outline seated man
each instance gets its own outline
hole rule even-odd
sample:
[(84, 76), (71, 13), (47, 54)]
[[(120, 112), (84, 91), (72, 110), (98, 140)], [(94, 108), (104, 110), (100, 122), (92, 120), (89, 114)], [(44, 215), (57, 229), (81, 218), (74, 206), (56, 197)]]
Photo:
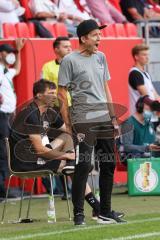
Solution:
[[(53, 108), (57, 93), (55, 83), (42, 79), (34, 83), (33, 90), (34, 98), (32, 102), (26, 105), (17, 115), (13, 123), (9, 140), (10, 141), (11, 157), (11, 167), (13, 171), (19, 171), (21, 172), (39, 170), (51, 170), (55, 173), (59, 172), (63, 172), (69, 174), (74, 173), (75, 158), (74, 147), (72, 139), (70, 135), (65, 132), (66, 128), (64, 122), (58, 114)], [(99, 203), (93, 194), (88, 184), (86, 185), (85, 198), (86, 200), (93, 209), (97, 216), (99, 213)]]
[(43, 19), (44, 20), (49, 21), (53, 23), (59, 22), (63, 22), (66, 26), (69, 33), (70, 34), (76, 36), (76, 26), (82, 21), (89, 18), (89, 17), (88, 13), (87, 15), (78, 10), (73, 0), (70, 0), (70, 1), (66, 3), (66, 1), (46, 0), (29, 0), (29, 7), (31, 11), (33, 14), (34, 18), (41, 20)]
[(160, 18), (160, 14), (155, 12), (153, 9), (150, 9), (146, 0), (141, 1), (139, 0), (120, 0), (120, 3), (123, 14), (124, 14), (129, 22), (135, 22), (137, 20), (158, 19)]
[[(45, 169), (50, 169), (56, 172), (60, 170), (65, 162), (60, 160), (75, 160), (75, 152), (67, 153), (68, 150), (73, 151), (74, 147), (73, 146), (72, 138), (68, 134), (61, 132), (61, 131), (65, 131), (65, 126), (62, 120), (58, 114), (53, 110), (53, 104), (56, 98), (56, 87), (54, 83), (49, 82), (42, 79), (34, 84), (33, 91), (34, 98), (33, 102), (32, 102), (19, 112), (13, 123), (10, 138), (11, 149), (11, 153), (13, 161), (11, 163), (13, 170), (18, 171), (25, 171)], [(62, 130), (58, 132), (58, 137), (55, 138), (54, 133), (55, 130), (52, 128), (56, 128)], [(55, 139), (49, 143), (49, 138)], [(51, 130), (53, 133), (52, 135)]]
[[(136, 157), (150, 157), (150, 153), (151, 154), (155, 152), (160, 151), (160, 146), (158, 146), (155, 142), (155, 132), (153, 127), (153, 123), (151, 122), (151, 118), (153, 115), (152, 109), (156, 111), (157, 105), (154, 103), (158, 101), (152, 101), (148, 102), (148, 96), (146, 95), (147, 96), (140, 97), (136, 103), (136, 112), (125, 121), (122, 125), (122, 133), (120, 150), (122, 158), (122, 163), (126, 165), (127, 163), (127, 158)], [(123, 135), (123, 133), (125, 129), (125, 133)]]
[(105, 24), (107, 23), (111, 24), (116, 23), (123, 23), (127, 21), (124, 15), (119, 11), (107, 0), (100, 0), (96, 1), (92, 0), (86, 0), (86, 2), (93, 16), (100, 21), (101, 24)]
[(19, 22), (20, 21), (19, 17), (23, 15), (25, 11), (25, 9), (24, 8), (20, 6), (20, 4), (18, 0), (1, 0), (0, 3), (0, 21), (1, 25), (3, 23), (11, 23), (15, 24)]

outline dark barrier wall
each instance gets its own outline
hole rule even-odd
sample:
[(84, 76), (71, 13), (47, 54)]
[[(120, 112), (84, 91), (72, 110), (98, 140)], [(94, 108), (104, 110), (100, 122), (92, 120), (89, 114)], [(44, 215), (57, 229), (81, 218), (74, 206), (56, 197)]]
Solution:
[[(100, 51), (104, 52), (107, 58), (111, 77), (109, 84), (114, 102), (119, 103), (127, 107), (128, 107), (128, 81), (127, 83), (128, 72), (130, 68), (133, 64), (133, 61), (130, 53), (133, 46), (143, 41), (140, 38), (130, 39), (127, 38), (121, 39), (116, 39), (102, 39), (99, 49)], [(47, 61), (52, 59), (55, 57), (52, 46), (52, 40), (44, 39), (26, 39), (26, 43), (24, 48), (22, 51), (22, 69), (20, 74), (15, 80), (15, 85), (18, 101), (18, 105), (23, 103), (32, 98), (32, 86), (34, 82), (40, 78), (40, 74), (42, 65)], [(120, 174), (116, 172), (115, 177), (115, 182), (122, 182), (126, 181), (126, 173), (122, 173)], [(78, 43), (77, 39), (72, 39), (71, 41), (74, 49), (78, 47)], [(0, 40), (0, 43), (7, 42), (4, 40)], [(13, 41), (6, 41), (13, 44)]]

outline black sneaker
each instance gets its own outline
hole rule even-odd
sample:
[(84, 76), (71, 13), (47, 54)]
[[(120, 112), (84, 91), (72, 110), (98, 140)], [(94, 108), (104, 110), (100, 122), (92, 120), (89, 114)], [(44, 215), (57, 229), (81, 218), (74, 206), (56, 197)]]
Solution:
[(99, 215), (97, 219), (97, 223), (102, 224), (114, 224), (117, 222), (115, 220), (106, 216)]
[(113, 212), (120, 218), (124, 217), (126, 215), (122, 212), (111, 211)]
[(124, 223), (127, 221), (125, 220), (120, 218), (115, 211), (111, 211), (110, 213), (104, 216), (103, 215), (99, 215), (97, 222), (102, 224), (106, 224), (110, 222), (111, 220), (111, 223)]
[(75, 169), (75, 160), (68, 160), (67, 159), (66, 164), (63, 168), (62, 170), (62, 174), (66, 175), (70, 175), (74, 173)]
[(74, 215), (74, 225), (85, 225), (84, 216), (82, 213), (78, 213)]
[(118, 223), (124, 223), (127, 221), (123, 219), (120, 219), (122, 218), (117, 215), (121, 213), (119, 213), (114, 211), (111, 211), (107, 216), (112, 219), (113, 219)]

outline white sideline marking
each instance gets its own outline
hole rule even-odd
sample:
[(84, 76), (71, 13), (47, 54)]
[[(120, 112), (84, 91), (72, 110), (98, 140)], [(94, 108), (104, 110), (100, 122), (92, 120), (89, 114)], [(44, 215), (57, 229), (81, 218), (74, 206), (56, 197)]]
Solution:
[[(61, 231), (56, 231), (40, 233), (29, 234), (25, 235), (21, 235), (14, 237), (4, 238), (0, 238), (0, 240), (14, 240), (33, 239), (39, 237), (43, 237), (47, 236), (58, 235), (66, 233), (70, 233), (75, 232), (87, 230), (94, 229), (103, 228), (108, 226), (104, 224), (102, 225), (92, 225), (87, 227), (81, 226), (83, 227), (74, 227), (71, 229), (69, 229)], [(159, 218), (157, 217), (158, 218), (153, 218), (141, 220), (135, 220), (126, 222), (128, 223), (120, 224), (109, 224), (109, 227), (118, 227), (123, 225), (127, 225), (140, 223), (149, 222), (160, 221), (160, 216)], [(111, 239), (103, 239), (106, 240), (129, 240), (126, 238), (117, 238), (113, 239), (109, 238)]]
[[(126, 237), (121, 237), (109, 239), (112, 240), (129, 240), (136, 239), (145, 238), (157, 236), (160, 236), (160, 232), (151, 232), (142, 234), (131, 235)], [(108, 239), (102, 239), (105, 240), (110, 240)]]

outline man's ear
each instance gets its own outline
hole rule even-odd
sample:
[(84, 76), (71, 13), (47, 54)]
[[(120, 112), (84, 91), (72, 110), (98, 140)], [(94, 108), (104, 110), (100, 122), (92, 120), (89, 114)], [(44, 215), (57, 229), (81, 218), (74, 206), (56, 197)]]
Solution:
[(37, 99), (41, 99), (42, 95), (41, 93), (38, 93), (36, 96)]
[(135, 55), (134, 58), (135, 61), (137, 61), (138, 57), (138, 55)]
[(57, 55), (58, 52), (58, 50), (57, 46), (54, 50), (54, 51)]
[(82, 43), (85, 43), (86, 38), (87, 37), (83, 36), (81, 38)]

